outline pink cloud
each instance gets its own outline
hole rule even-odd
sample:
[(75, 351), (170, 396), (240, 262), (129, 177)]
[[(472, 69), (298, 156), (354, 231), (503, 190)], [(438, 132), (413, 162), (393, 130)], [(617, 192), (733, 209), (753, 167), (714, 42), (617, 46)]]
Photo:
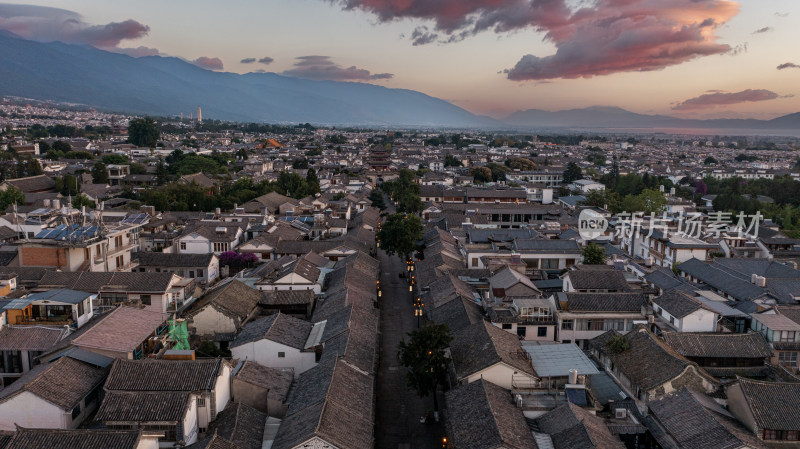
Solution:
[(217, 57), (207, 57), (203, 56), (196, 59), (191, 62), (197, 66), (209, 70), (223, 70), (224, 66), (222, 60)]
[(730, 105), (748, 102), (766, 101), (781, 98), (777, 93), (763, 89), (748, 89), (743, 91), (733, 93), (723, 92), (717, 92), (705, 94), (684, 101), (677, 104), (672, 108), (675, 110), (689, 110), (702, 109), (725, 105)]
[(565, 0), (327, 0), (346, 9), (355, 9), (374, 14), (381, 21), (412, 19), (432, 21), (433, 28), (418, 26), (410, 36), (414, 45), (455, 42), (484, 31), (499, 33), (528, 29), (544, 33), (544, 39), (556, 46), (555, 54), (540, 56), (530, 54), (522, 57), (514, 67), (505, 71), (510, 80), (542, 80), (546, 79), (590, 77), (621, 72), (658, 70), (700, 57), (730, 52), (729, 44), (719, 43), (715, 31), (739, 12), (738, 4), (731, 0), (597, 0), (584, 6), (572, 9)]
[(393, 78), (394, 75), (390, 73), (372, 73), (368, 70), (355, 67), (356, 66), (344, 67), (330, 60), (329, 56), (310, 55), (312, 56), (306, 56), (298, 57), (293, 68), (283, 72), (284, 75), (300, 78), (316, 80), (349, 81), (358, 81), (385, 80)]
[(148, 34), (150, 30), (148, 26), (131, 19), (120, 22), (113, 22), (103, 25), (94, 25), (84, 22), (78, 13), (62, 9), (29, 5), (0, 4), (0, 29), (7, 30), (24, 38), (43, 42), (58, 41), (75, 44), (85, 44), (104, 49), (114, 49), (124, 40), (138, 39)]

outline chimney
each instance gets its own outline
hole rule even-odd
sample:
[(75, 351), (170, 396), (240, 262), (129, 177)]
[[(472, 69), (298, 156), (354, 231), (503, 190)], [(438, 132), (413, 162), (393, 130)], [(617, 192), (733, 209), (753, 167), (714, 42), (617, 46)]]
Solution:
[(60, 209), (61, 205), (61, 203), (59, 199), (53, 199), (52, 202), (52, 208), (55, 209)]
[(43, 207), (49, 209), (51, 205), (51, 203), (50, 199), (44, 199), (43, 202)]

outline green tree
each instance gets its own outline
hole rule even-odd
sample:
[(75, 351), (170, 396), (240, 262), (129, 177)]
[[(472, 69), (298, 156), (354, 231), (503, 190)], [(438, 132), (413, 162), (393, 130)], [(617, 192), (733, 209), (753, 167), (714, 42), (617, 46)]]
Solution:
[(72, 207), (79, 209), (83, 206), (85, 206), (88, 208), (95, 208), (95, 202), (85, 195), (81, 193), (74, 197), (73, 196)]
[(606, 256), (604, 248), (598, 245), (593, 242), (589, 242), (582, 250), (583, 264), (588, 265), (601, 265), (605, 264), (606, 260)]
[(135, 119), (130, 121), (128, 129), (128, 141), (132, 144), (141, 147), (146, 147), (155, 148), (160, 136), (159, 128), (153, 119), (149, 117), (146, 117), (141, 119)]
[(445, 156), (444, 165), (446, 167), (461, 167), (463, 166), (462, 162), (452, 155), (447, 155)]
[(63, 152), (61, 153), (66, 153), (72, 151), (72, 147), (68, 142), (60, 140), (53, 142), (52, 148), (53, 150)]
[(446, 388), (448, 384), (448, 370), (450, 359), (446, 354), (446, 350), (450, 345), (453, 338), (447, 324), (429, 324), (408, 334), (410, 338), (408, 342), (402, 340), (398, 346), (398, 361), (408, 369), (406, 376), (406, 382), (409, 387), (415, 389), (420, 397), (433, 396), (435, 414), (438, 418), (438, 404), (437, 391), (439, 387)]
[(389, 216), (381, 225), (381, 230), (377, 235), (383, 249), (390, 255), (397, 254), (405, 260), (418, 248), (416, 242), (422, 238), (423, 228), (421, 221), (416, 215), (412, 215), (400, 213), (396, 213)]
[(570, 162), (567, 166), (566, 170), (564, 171), (563, 178), (563, 183), (570, 183), (574, 181), (578, 180), (582, 178), (582, 171), (580, 167), (574, 162)]
[(306, 177), (305, 181), (308, 187), (309, 192), (313, 195), (313, 194), (320, 193), (320, 184), (316, 172), (313, 168), (309, 168)]
[(607, 351), (612, 354), (618, 354), (625, 351), (630, 347), (630, 343), (624, 336), (620, 335), (613, 335), (606, 341), (605, 346)]
[(128, 158), (124, 156), (117, 154), (110, 154), (102, 156), (102, 162), (105, 164), (118, 164), (116, 165), (124, 164), (128, 164), (129, 162)]
[(536, 165), (532, 160), (525, 158), (512, 158), (505, 161), (506, 166), (513, 170), (530, 171), (536, 169)]
[(94, 165), (91, 171), (93, 182), (95, 184), (106, 184), (109, 180), (108, 173), (105, 164), (99, 161), (94, 164)]
[(710, 156), (709, 156), (705, 158), (703, 162), (704, 165), (708, 165), (717, 164), (718, 162), (714, 157)]
[(478, 183), (486, 183), (492, 181), (492, 174), (491, 170), (487, 167), (474, 167), (469, 171), (473, 177), (474, 181)]
[(147, 174), (147, 169), (145, 165), (133, 162), (129, 164), (130, 174), (135, 174), (139, 175), (143, 174)]
[(159, 156), (159, 158), (156, 167), (156, 181), (157, 185), (162, 185), (167, 182), (168, 174), (167, 168), (163, 157)]
[(0, 211), (5, 211), (11, 204), (24, 205), (25, 203), (25, 197), (24, 193), (15, 187), (10, 186), (5, 190), (0, 192)]

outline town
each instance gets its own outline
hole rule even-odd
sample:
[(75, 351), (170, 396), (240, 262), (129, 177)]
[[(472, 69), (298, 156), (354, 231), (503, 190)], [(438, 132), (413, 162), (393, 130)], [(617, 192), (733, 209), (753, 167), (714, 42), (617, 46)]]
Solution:
[(571, 134), (429, 129), (358, 129), (306, 124), (247, 124), (203, 118), (202, 107), (171, 117), (145, 117), (6, 96), (0, 108), (0, 448), (369, 449), (373, 448), (660, 449), (800, 448), (800, 138), (782, 136), (602, 133)]

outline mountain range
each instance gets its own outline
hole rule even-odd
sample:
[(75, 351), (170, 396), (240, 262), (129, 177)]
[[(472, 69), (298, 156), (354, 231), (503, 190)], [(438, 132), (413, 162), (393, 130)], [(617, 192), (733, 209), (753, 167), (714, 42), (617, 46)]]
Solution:
[(105, 51), (89, 46), (74, 45), (57, 42), (44, 43), (23, 39), (9, 32), (0, 31), (0, 95), (87, 105), (101, 110), (174, 117), (182, 111), (188, 113), (201, 106), (205, 117), (233, 121), (279, 123), (304, 123), (382, 127), (520, 129), (530, 130), (546, 128), (703, 128), (800, 129), (800, 112), (766, 121), (749, 119), (689, 120), (660, 115), (644, 115), (612, 107), (596, 107), (553, 112), (533, 109), (517, 112), (501, 120), (477, 115), (445, 101), (413, 90), (388, 88), (364, 83), (308, 80), (271, 73), (238, 74), (205, 70), (179, 58), (158, 56), (134, 57)]

